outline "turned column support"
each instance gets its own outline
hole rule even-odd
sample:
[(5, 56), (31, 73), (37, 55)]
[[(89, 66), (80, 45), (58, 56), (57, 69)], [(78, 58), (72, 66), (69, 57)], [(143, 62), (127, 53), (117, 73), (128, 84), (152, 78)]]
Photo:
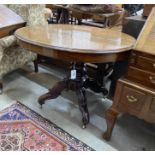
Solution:
[(45, 94), (39, 97), (38, 101), (41, 106), (41, 108), (44, 103), (45, 105), (45, 101), (48, 100), (56, 98), (60, 95), (63, 90), (72, 90), (76, 92), (78, 99), (79, 108), (82, 114), (83, 129), (84, 128), (86, 128), (86, 126), (89, 122), (89, 114), (87, 106), (86, 98), (86, 94), (84, 86), (84, 83), (87, 81), (86, 66), (84, 63), (80, 62), (73, 62), (72, 64), (71, 62), (70, 73), (63, 81), (57, 82), (53, 88), (49, 89), (49, 91)]

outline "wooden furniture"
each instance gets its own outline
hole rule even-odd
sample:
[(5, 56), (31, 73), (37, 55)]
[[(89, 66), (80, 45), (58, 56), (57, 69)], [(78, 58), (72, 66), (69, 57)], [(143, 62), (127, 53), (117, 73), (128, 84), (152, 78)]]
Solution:
[[(104, 25), (104, 26), (100, 24), (92, 23), (92, 24), (87, 22), (86, 24), (88, 25), (101, 27), (105, 27), (112, 26), (118, 23), (120, 23), (120, 19), (121, 21), (123, 14), (124, 16), (124, 11), (119, 5), (120, 11), (112, 13), (94, 13), (87, 11), (83, 11), (79, 9), (72, 7), (72, 5), (68, 5), (52, 4), (46, 4), (46, 7), (51, 8), (62, 9), (61, 14), (62, 15), (59, 15), (58, 23), (68, 24), (69, 23), (69, 19), (70, 15), (78, 20), (78, 24), (82, 24), (81, 20), (84, 19), (91, 19), (99, 21), (105, 24)], [(72, 19), (71, 22), (72, 24)]]
[(155, 7), (155, 4), (144, 4), (144, 8), (143, 15), (144, 17), (148, 17), (153, 7)]
[(24, 26), (25, 24), (24, 20), (18, 15), (12, 11), (8, 8), (3, 5), (0, 5), (0, 38), (5, 37), (5, 36), (13, 34), (14, 31), (19, 28)]
[[(46, 100), (53, 99), (59, 96), (63, 90), (73, 90), (77, 93), (79, 104), (80, 109), (82, 113), (83, 128), (85, 128), (89, 121), (89, 115), (87, 107), (86, 98), (86, 94), (85, 89), (89, 87), (94, 90), (102, 89), (100, 90), (104, 92), (104, 88), (100, 88), (97, 83), (95, 83), (87, 76), (86, 65), (84, 62), (93, 62), (97, 63), (112, 62), (125, 59), (128, 57), (129, 51), (133, 46), (135, 42), (135, 39), (128, 35), (111, 29), (106, 29), (106, 30), (98, 28), (85, 26), (53, 24), (46, 27), (28, 27), (22, 28), (17, 30), (15, 34), (21, 47), (26, 48), (35, 52), (39, 54), (57, 59), (61, 59), (66, 60), (71, 62), (70, 73), (64, 80), (59, 82), (51, 89), (49, 89), (49, 92), (41, 96), (38, 101), (40, 105), (44, 104)], [(95, 88), (91, 86), (95, 84)]]
[(155, 17), (155, 8), (154, 8), (151, 13), (144, 26), (137, 41), (133, 51), (132, 51), (129, 64), (127, 73), (124, 78), (123, 78), (118, 81), (114, 99), (113, 104), (110, 109), (106, 112), (107, 130), (104, 134), (103, 137), (108, 140), (110, 138), (116, 119), (118, 114), (123, 113), (128, 113), (137, 117), (141, 119), (143, 119), (149, 122), (155, 123)]
[[(121, 20), (123, 15), (124, 15), (124, 11), (123, 9), (120, 11), (112, 13), (94, 13), (87, 11), (83, 11), (69, 6), (68, 9), (69, 10), (70, 10), (73, 17), (75, 17), (80, 20), (85, 19), (92, 19), (99, 22), (104, 23), (102, 27), (106, 27), (110, 26), (111, 27), (121, 22), (119, 21)], [(96, 25), (98, 24), (94, 23), (95, 26), (98, 26)], [(84, 23), (84, 24), (86, 23), (82, 22), (80, 24)], [(88, 21), (87, 24), (89, 24)], [(92, 25), (93, 27), (93, 24)]]

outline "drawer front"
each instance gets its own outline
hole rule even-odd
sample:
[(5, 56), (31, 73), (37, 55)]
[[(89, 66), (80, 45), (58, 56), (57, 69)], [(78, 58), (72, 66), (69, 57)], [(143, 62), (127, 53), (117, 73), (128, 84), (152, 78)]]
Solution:
[(151, 88), (155, 89), (155, 75), (154, 73), (145, 71), (131, 66), (128, 68), (127, 77), (127, 78), (133, 81), (133, 82), (137, 82), (141, 84), (150, 88)]
[(131, 113), (135, 111), (136, 112), (140, 112), (145, 102), (146, 94), (142, 92), (139, 90), (133, 88), (126, 85), (124, 85), (122, 90), (122, 94), (120, 100), (120, 107), (122, 107), (126, 109), (126, 110), (131, 112)]
[(147, 71), (151, 71), (151, 72), (155, 73), (155, 60), (152, 60), (152, 59), (141, 56), (138, 56), (136, 62), (136, 67), (141, 68)]
[(151, 103), (150, 107), (150, 111), (153, 112), (154, 112), (154, 116), (155, 114), (155, 97), (154, 97)]

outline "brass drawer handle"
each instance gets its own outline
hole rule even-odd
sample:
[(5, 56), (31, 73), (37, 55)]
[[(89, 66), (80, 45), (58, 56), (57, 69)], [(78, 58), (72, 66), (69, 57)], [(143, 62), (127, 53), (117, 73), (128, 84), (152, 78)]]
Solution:
[(151, 82), (151, 83), (155, 84), (155, 76), (150, 76), (149, 78)]
[(133, 96), (131, 96), (127, 95), (126, 98), (127, 98), (129, 102), (134, 103), (132, 102), (137, 102), (137, 98), (136, 98)]
[(153, 67), (155, 68), (155, 63), (153, 63)]

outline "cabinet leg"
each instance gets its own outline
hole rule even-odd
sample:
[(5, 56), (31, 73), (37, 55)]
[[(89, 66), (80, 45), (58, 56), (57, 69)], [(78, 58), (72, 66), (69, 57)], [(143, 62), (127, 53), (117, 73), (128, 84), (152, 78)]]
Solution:
[(106, 115), (107, 130), (104, 132), (103, 137), (105, 140), (110, 140), (113, 129), (118, 115), (120, 113), (116, 111), (111, 108), (112, 109), (107, 110)]

